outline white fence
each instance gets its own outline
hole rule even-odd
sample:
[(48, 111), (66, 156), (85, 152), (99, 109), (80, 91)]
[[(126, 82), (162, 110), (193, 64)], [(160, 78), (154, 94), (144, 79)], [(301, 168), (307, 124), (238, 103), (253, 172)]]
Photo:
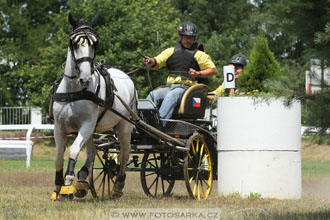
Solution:
[(39, 107), (0, 107), (0, 124), (6, 125), (25, 124), (42, 124), (42, 117), (41, 108)]
[(7, 130), (26, 130), (26, 136), (25, 140), (0, 140), (0, 150), (2, 150), (25, 149), (26, 153), (26, 165), (27, 169), (30, 165), (30, 162), (32, 150), (32, 146), (31, 135), (33, 130), (53, 130), (55, 125), (51, 124), (23, 124), (21, 125), (0, 125), (0, 131)]

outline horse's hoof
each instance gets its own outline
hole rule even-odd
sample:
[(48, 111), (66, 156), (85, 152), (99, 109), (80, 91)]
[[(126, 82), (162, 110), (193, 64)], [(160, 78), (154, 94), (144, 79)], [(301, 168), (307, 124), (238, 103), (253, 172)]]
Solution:
[(73, 194), (60, 194), (59, 199), (61, 201), (69, 200), (73, 200)]
[(88, 192), (89, 191), (83, 190), (77, 190), (74, 195), (76, 196), (74, 197), (82, 198), (86, 196)]
[(118, 192), (114, 191), (111, 197), (111, 199), (118, 199), (122, 197), (123, 196), (123, 192)]
[(88, 192), (89, 191), (86, 191), (90, 189), (89, 184), (85, 181), (78, 181), (75, 187), (76, 190), (75, 195), (76, 197), (81, 198), (86, 196)]

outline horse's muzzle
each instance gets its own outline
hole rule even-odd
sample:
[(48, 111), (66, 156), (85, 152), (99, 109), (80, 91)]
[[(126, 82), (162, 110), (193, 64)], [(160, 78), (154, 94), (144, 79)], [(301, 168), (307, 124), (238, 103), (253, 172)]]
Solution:
[(88, 88), (91, 81), (91, 77), (87, 77), (89, 78), (80, 78), (79, 81), (80, 85), (85, 88)]

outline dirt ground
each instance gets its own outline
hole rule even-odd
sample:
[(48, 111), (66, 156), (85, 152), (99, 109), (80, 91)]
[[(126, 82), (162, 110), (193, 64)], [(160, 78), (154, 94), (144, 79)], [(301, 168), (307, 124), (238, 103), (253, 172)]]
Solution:
[[(309, 198), (316, 198), (330, 200), (330, 178), (328, 177), (320, 178), (303, 178), (302, 181), (302, 197)], [(330, 146), (326, 145), (319, 145), (315, 143), (308, 141), (306, 141), (302, 140), (302, 150), (301, 152), (302, 160), (323, 161), (329, 161), (330, 159)]]
[(330, 178), (323, 178), (321, 179), (303, 179), (302, 184), (302, 197), (305, 198), (316, 198), (321, 199), (330, 200)]

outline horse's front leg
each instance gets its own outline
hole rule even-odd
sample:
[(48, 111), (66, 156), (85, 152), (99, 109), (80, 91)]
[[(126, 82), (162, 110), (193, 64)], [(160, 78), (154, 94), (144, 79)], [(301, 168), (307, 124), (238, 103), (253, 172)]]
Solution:
[(74, 170), (76, 163), (78, 157), (81, 149), (83, 146), (92, 135), (94, 128), (91, 124), (86, 124), (80, 129), (76, 138), (70, 148), (68, 165), (67, 168), (65, 175), (65, 185), (67, 186), (72, 185), (74, 178)]
[(116, 128), (117, 130), (118, 136), (120, 143), (120, 163), (121, 161), (119, 173), (117, 177), (116, 182), (115, 188), (113, 196), (114, 198), (118, 198), (122, 196), (123, 194), (123, 189), (125, 185), (126, 174), (125, 173), (126, 167), (130, 152), (131, 133), (133, 129), (133, 125), (126, 121), (122, 120), (118, 125)]
[(52, 200), (57, 200), (62, 186), (64, 183), (63, 173), (64, 159), (64, 155), (65, 147), (67, 139), (66, 133), (64, 133), (60, 127), (55, 124), (54, 134), (55, 138), (56, 148), (56, 153), (55, 166), (56, 170), (55, 177), (55, 189), (51, 197)]
[(81, 198), (87, 195), (87, 193), (89, 189), (89, 185), (87, 181), (86, 180), (89, 174), (89, 168), (90, 168), (93, 161), (96, 153), (96, 149), (93, 141), (93, 137), (91, 136), (86, 143), (86, 156), (87, 156), (85, 164), (80, 170), (77, 175), (78, 179), (77, 185), (75, 187), (76, 191), (75, 196)]

